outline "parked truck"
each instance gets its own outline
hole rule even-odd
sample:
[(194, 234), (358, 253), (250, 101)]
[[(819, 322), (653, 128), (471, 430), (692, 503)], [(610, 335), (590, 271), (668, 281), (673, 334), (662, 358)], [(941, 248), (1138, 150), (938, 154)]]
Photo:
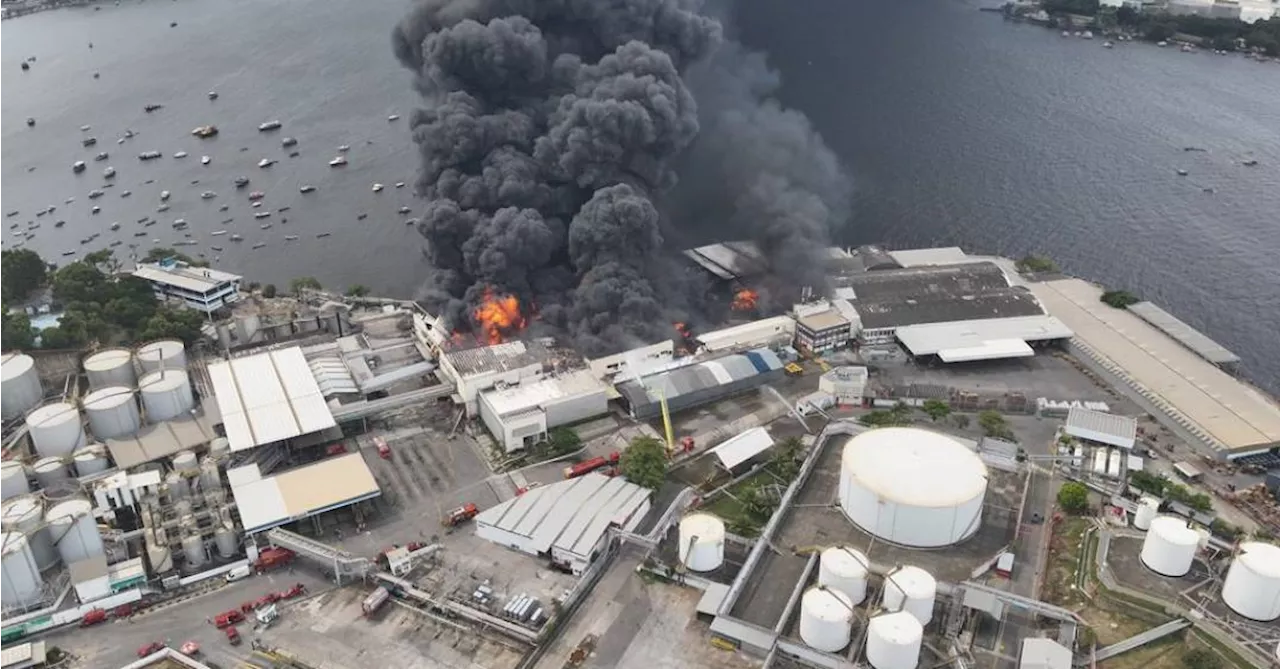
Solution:
[(383, 607), (390, 598), (390, 593), (385, 586), (380, 586), (374, 590), (363, 600), (361, 605), (364, 617), (368, 618), (373, 616), (379, 610)]
[(276, 547), (272, 547), (266, 549), (259, 553), (259, 557), (254, 563), (254, 571), (261, 573), (285, 565), (292, 561), (295, 556), (294, 552), (287, 549)]
[(477, 507), (474, 503), (467, 503), (450, 511), (442, 520), (443, 524), (447, 527), (454, 527), (470, 520), (476, 516), (479, 511)]
[(576, 478), (608, 466), (617, 464), (620, 460), (620, 455), (617, 451), (607, 457), (599, 456), (584, 461), (570, 467), (564, 468), (564, 478), (569, 479)]

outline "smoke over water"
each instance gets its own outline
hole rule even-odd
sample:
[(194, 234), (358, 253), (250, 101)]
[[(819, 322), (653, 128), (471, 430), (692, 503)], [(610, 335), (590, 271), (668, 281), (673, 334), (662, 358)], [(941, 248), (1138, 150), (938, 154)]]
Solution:
[[(676, 260), (676, 252), (692, 239), (755, 239), (767, 253), (776, 290), (787, 292), (822, 282), (817, 261), (833, 226), (843, 224), (848, 214), (847, 177), (804, 117), (770, 100), (778, 82), (759, 57), (724, 39), (721, 23), (684, 0), (423, 0), (392, 34), (396, 55), (413, 73), (424, 103), (411, 117), (412, 136), (422, 155), (416, 190), (428, 203), (420, 228), (433, 271), (421, 298), (456, 329), (480, 333), (480, 340), (501, 339), (505, 322), (567, 337), (589, 356), (673, 337), (673, 322), (698, 322), (715, 310), (705, 278)], [(488, 318), (497, 299), (510, 306), (513, 297), (521, 314), (496, 323)]]

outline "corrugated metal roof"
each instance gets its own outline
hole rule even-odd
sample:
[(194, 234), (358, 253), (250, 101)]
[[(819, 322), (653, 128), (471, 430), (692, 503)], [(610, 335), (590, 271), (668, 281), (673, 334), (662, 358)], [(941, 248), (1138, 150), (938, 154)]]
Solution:
[(1070, 407), (1063, 431), (1072, 436), (1124, 448), (1132, 448), (1136, 439), (1137, 422), (1134, 418), (1077, 407)]
[(712, 451), (726, 469), (731, 469), (745, 462), (766, 450), (774, 444), (774, 440), (763, 427), (756, 427), (745, 431), (714, 447)]
[(736, 381), (751, 377), (759, 373), (754, 366), (745, 356), (739, 355), (732, 355), (721, 359), (721, 362), (732, 378)]
[(701, 365), (705, 370), (712, 374), (719, 384), (726, 384), (731, 383), (733, 379), (725, 368), (717, 361), (709, 361)]
[(650, 495), (650, 491), (620, 478), (611, 478), (594, 473), (573, 479), (532, 489), (520, 496), (484, 511), (477, 516), (476, 521), (527, 539), (533, 552), (546, 553), (553, 545), (572, 552), (580, 546), (593, 547), (607, 529), (610, 522), (620, 514), (632, 512)]
[(1070, 338), (1074, 333), (1060, 320), (1052, 316), (1041, 315), (921, 324), (899, 327), (895, 332), (895, 336), (912, 354), (917, 356), (938, 354), (942, 351), (982, 346), (989, 342), (1003, 340), (1038, 341)]
[[(762, 364), (770, 371), (782, 368), (782, 362), (774, 352), (768, 349), (756, 349), (748, 352), (758, 361), (753, 361), (744, 354), (728, 355), (704, 362), (644, 377), (643, 381), (632, 379), (617, 385), (618, 390), (633, 405), (657, 402), (660, 392), (669, 400), (682, 395), (742, 380), (762, 373), (758, 367)], [(646, 388), (653, 390), (647, 393)]]
[(491, 390), (484, 393), (485, 400), (498, 416), (526, 411), (530, 409), (544, 408), (558, 400), (566, 399), (605, 392), (605, 385), (588, 370), (579, 370), (503, 390)]
[(218, 402), (231, 451), (239, 451), (332, 427), (336, 424), (313, 374), (299, 346), (210, 364), (208, 370)]
[(1240, 358), (1225, 347), (1153, 303), (1144, 301), (1129, 306), (1127, 310), (1176, 340), (1206, 360), (1216, 364), (1228, 364), (1240, 362)]
[[(380, 490), (361, 453), (352, 453), (324, 459), (316, 463), (294, 469), (267, 478), (236, 477), (240, 482), (231, 486), (246, 534), (261, 531), (299, 518), (379, 495)], [(227, 479), (232, 480), (232, 473), (231, 469)]]

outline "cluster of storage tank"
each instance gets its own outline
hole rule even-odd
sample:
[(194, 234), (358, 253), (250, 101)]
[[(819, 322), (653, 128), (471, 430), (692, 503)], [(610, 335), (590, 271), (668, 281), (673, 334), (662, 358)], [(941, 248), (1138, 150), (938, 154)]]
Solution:
[(0, 529), (3, 533), (3, 606), (27, 607), (40, 602), (44, 594), (44, 574), (61, 562), (67, 565), (104, 554), (105, 549), (89, 500), (79, 496), (52, 504), (39, 495), (23, 494), (5, 500), (0, 510)]

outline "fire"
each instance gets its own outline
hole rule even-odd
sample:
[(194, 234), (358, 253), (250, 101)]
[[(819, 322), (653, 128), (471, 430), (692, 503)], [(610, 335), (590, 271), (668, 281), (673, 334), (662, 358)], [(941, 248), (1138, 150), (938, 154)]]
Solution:
[(756, 308), (759, 296), (757, 292), (753, 290), (744, 288), (736, 293), (731, 305), (731, 309), (735, 311), (750, 311)]
[(491, 289), (486, 289), (480, 306), (473, 312), (473, 316), (480, 329), (480, 336), (490, 345), (502, 343), (509, 334), (524, 329), (527, 321), (522, 314), (519, 301), (515, 296), (497, 294)]
[(682, 338), (687, 339), (693, 335), (685, 323), (681, 322), (674, 322), (673, 325), (674, 329), (679, 333)]

